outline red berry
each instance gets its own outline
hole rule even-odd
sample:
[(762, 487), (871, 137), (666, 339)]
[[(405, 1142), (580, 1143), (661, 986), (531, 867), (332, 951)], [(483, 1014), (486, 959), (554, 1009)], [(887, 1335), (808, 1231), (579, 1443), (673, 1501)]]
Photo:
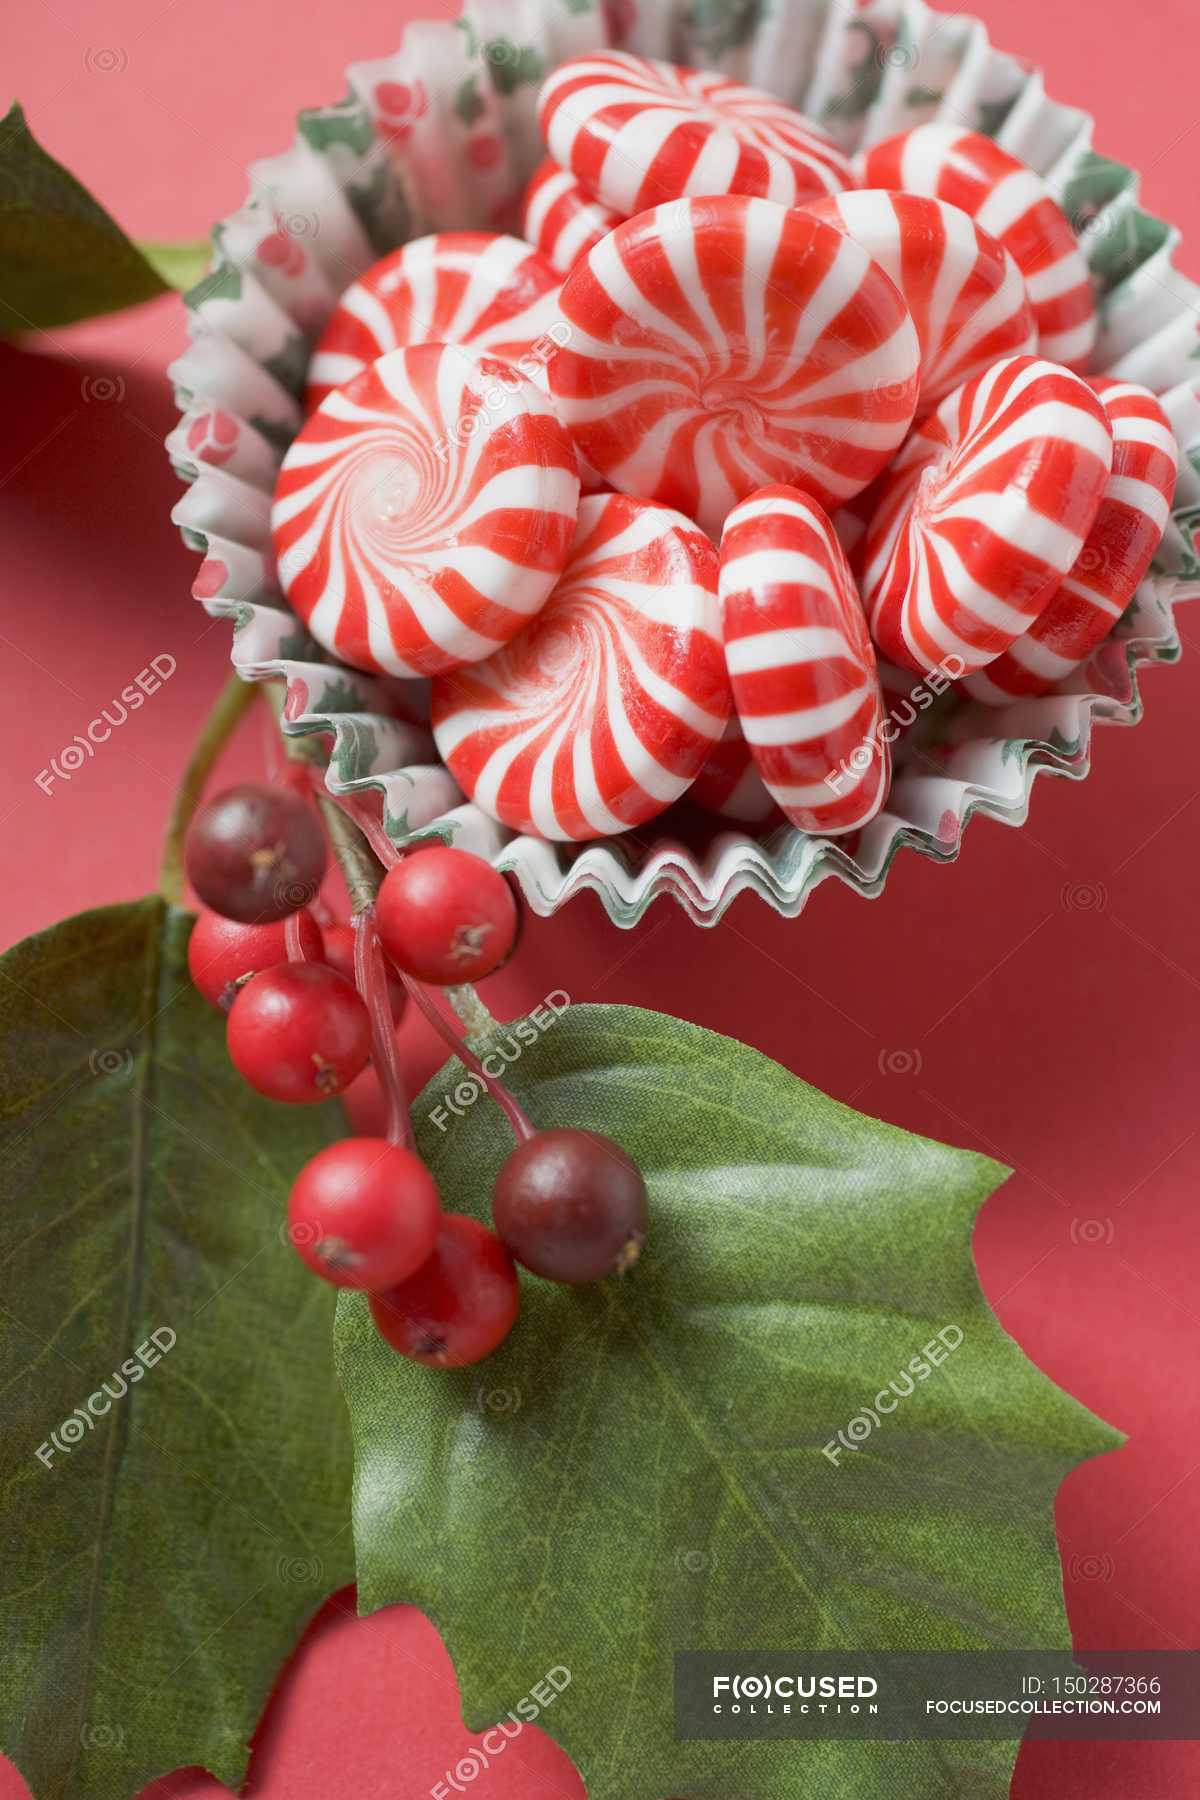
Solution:
[(381, 886), (376, 906), (376, 924), (385, 953), (400, 969), (417, 980), (435, 985), (453, 985), (479, 980), (497, 969), (512, 951), (520, 918), (513, 892), (504, 877), (482, 858), (463, 850), (440, 846), (412, 853), (390, 869)]
[[(202, 908), (190, 935), (187, 956), (192, 983), (207, 1000), (228, 1012), (240, 986), (254, 974), (288, 961), (287, 920), (249, 926)], [(306, 960), (321, 960), (324, 950), (321, 931), (307, 908), (296, 915), (301, 947)]]
[(392, 1347), (409, 1359), (437, 1367), (458, 1367), (478, 1362), (496, 1348), (512, 1327), (519, 1308), (518, 1277), (510, 1254), (497, 1237), (483, 1225), (463, 1215), (443, 1214), (433, 1255), (410, 1279), (384, 1292), (371, 1294), (370, 1307), (377, 1328)]
[[(323, 931), (325, 961), (351, 982), (355, 980), (354, 957), (356, 932), (352, 925), (339, 924), (325, 927)], [(386, 967), (387, 986), (394, 1023), (399, 1023), (407, 1006), (408, 995), (401, 979), (392, 968)]]
[(188, 831), (185, 852), (188, 877), (204, 904), (225, 917), (247, 923), (264, 923), (279, 920), (307, 905), (315, 896), (324, 872), (327, 853), (324, 834), (313, 808), (298, 795), (279, 788), (248, 784), (224, 791), (197, 814)]
[(249, 1084), (268, 1097), (297, 1104), (317, 1103), (341, 1092), (363, 1068), (372, 1048), (369, 1013), (351, 983), (322, 963), (288, 963), (259, 973), (240, 989), (229, 1014), (226, 1042), (234, 1065)]
[(640, 1170), (621, 1146), (609, 1138), (579, 1129), (562, 1128), (539, 1131), (509, 1154), (498, 1175), (493, 1196), (493, 1220), (499, 1234), (517, 1260), (534, 1273), (559, 1283), (584, 1284), (628, 1271), (641, 1252), (648, 1226), (647, 1193)]
[(358, 1289), (381, 1289), (405, 1281), (433, 1254), (441, 1213), (437, 1188), (427, 1168), (415, 1154), (382, 1138), (343, 1139), (318, 1153), (301, 1172), (292, 1189), (289, 1204), (289, 1236), (301, 1259), (316, 1273), (337, 1286)]

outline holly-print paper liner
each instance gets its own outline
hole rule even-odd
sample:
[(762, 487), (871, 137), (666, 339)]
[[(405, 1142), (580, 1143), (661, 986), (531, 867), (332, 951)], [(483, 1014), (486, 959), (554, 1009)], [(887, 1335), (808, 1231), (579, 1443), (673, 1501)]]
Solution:
[[(172, 367), (182, 416), (167, 445), (187, 489), (172, 515), (203, 561), (192, 591), (211, 614), (233, 620), (233, 664), (247, 679), (286, 678), (286, 729), (330, 734), (329, 790), (369, 795), (398, 845), (434, 836), (470, 846), (514, 874), (534, 910), (546, 915), (590, 887), (617, 923), (632, 926), (658, 896), (671, 895), (697, 923), (714, 923), (738, 893), (749, 890), (789, 917), (828, 875), (873, 898), (901, 845), (950, 861), (975, 811), (1020, 826), (1038, 773), (1086, 776), (1093, 722), (1135, 723), (1141, 714), (1137, 667), (1179, 657), (1172, 606), (1200, 589), (1200, 290), (1172, 265), (1179, 234), (1137, 207), (1137, 174), (1093, 150), (1091, 117), (1047, 98), (1039, 73), (991, 47), (979, 21), (934, 13), (920, 0), (794, 0), (785, 8), (741, 0), (476, 0), (456, 23), (411, 23), (395, 56), (350, 67), (346, 100), (302, 114), (293, 147), (250, 168), (250, 198), (214, 231), (215, 269), (188, 298), (191, 345)], [(1058, 693), (998, 709), (943, 699), (900, 747), (888, 808), (855, 838), (830, 841), (783, 826), (757, 836), (684, 811), (665, 815), (633, 835), (572, 847), (510, 834), (462, 798), (425, 731), (423, 685), (376, 679), (340, 665), (315, 645), (281, 599), (270, 550), (269, 513), (276, 468), (301, 419), (298, 400), (312, 344), (341, 291), (385, 251), (434, 229), (515, 230), (522, 187), (542, 154), (534, 112), (539, 83), (558, 62), (604, 44), (728, 71), (799, 106), (850, 151), (933, 117), (983, 131), (1044, 175), (1080, 237), (1100, 295), (1102, 326), (1095, 368), (1145, 384), (1161, 396), (1180, 442), (1181, 468), (1174, 510), (1157, 562), (1112, 636)]]

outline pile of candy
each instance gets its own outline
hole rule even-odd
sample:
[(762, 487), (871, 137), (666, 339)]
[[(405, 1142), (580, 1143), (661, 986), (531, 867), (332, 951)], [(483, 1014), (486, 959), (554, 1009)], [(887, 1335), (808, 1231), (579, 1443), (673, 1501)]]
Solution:
[[(290, 1194), (287, 1237), (309, 1269), (335, 1286), (366, 1291), (378, 1332), (409, 1359), (444, 1369), (472, 1364), (490, 1353), (510, 1332), (519, 1310), (518, 1264), (540, 1278), (575, 1286), (626, 1273), (638, 1259), (649, 1226), (646, 1187), (639, 1169), (620, 1145), (598, 1133), (567, 1127), (538, 1130), (436, 1007), (427, 989), (458, 986), (493, 973), (514, 949), (520, 919), (510, 885), (485, 860), (457, 848), (428, 847), (392, 862), (375, 902), (360, 909), (352, 927), (329, 918), (319, 891), (327, 860), (326, 838), (299, 770), (297, 787), (247, 785), (218, 794), (193, 820), (185, 845), (188, 875), (203, 904), (188, 943), (189, 973), (198, 992), (227, 1015), (227, 1048), (237, 1072), (263, 1096), (297, 1106), (336, 1098), (373, 1062), (388, 1112), (386, 1136), (344, 1138), (318, 1153), (302, 1170)], [(417, 1152), (398, 1064), (394, 1029), (410, 997), (445, 1037), (502, 1110), (517, 1142), (498, 1170), (491, 1201), (494, 1230), (465, 1215), (443, 1212), (435, 1180)]]
[(528, 184), (521, 239), (462, 231), (422, 238), (387, 257), (344, 293), (311, 361), (308, 419), (281, 467), (272, 525), (282, 588), (316, 640), (352, 666), (397, 677), (432, 677), (431, 716), (439, 754), (467, 796), (514, 832), (580, 841), (644, 825), (683, 795), (724, 818), (833, 835), (858, 831), (887, 801), (894, 744), (913, 696), (956, 686), (973, 701), (994, 706), (1049, 692), (1088, 660), (1132, 599), (1165, 529), (1179, 455), (1165, 412), (1146, 388), (1087, 376), (1098, 328), (1089, 273), (1069, 223), (1039, 177), (984, 137), (943, 124), (920, 125), (848, 161), (814, 124), (770, 96), (710, 73), (610, 51), (564, 63), (543, 86), (538, 112), (549, 155)]

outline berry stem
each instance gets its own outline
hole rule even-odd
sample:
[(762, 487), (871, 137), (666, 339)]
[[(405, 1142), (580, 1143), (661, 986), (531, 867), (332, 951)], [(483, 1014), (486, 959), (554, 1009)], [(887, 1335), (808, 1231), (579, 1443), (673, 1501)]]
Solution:
[(401, 853), (388, 836), (380, 820), (372, 813), (369, 802), (362, 796), (346, 794), (333, 797), (334, 802), (347, 817), (351, 819), (369, 843), (374, 854), (385, 870), (394, 866), (401, 860)]
[(497, 1027), (497, 1022), (473, 985), (467, 983), (449, 987), (445, 990), (449, 1000), (464, 1028), (467, 1043), (486, 1040)]
[(288, 915), (285, 921), (285, 939), (288, 961), (293, 962), (309, 961), (304, 948), (299, 911)]
[(404, 1147), (415, 1153), (416, 1147), (395, 1040), (395, 1031), (382, 952), (375, 925), (373, 904), (369, 903), (354, 916), (355, 938), (354, 966), (356, 984), (370, 1014), (374, 1061), (387, 1108), (386, 1136), (390, 1143)]
[[(491, 1098), (504, 1114), (519, 1145), (535, 1135), (536, 1128), (511, 1094), (499, 1081), (489, 1075), (463, 1035), (459, 1033), (436, 1005), (426, 989), (402, 971), (401, 978), (417, 1006), (466, 1067), (483, 1085)], [(470, 990), (456, 989), (451, 994)]]
[(187, 831), (209, 777), (225, 746), (243, 717), (258, 697), (257, 688), (233, 673), (223, 686), (196, 739), (176, 793), (167, 826), (160, 866), (159, 891), (169, 904), (181, 906), (185, 900), (184, 847)]
[(360, 914), (372, 909), (384, 871), (359, 828), (335, 800), (322, 793), (317, 796), (317, 805), (325, 822), (331, 846), (342, 872), (355, 921)]
[(286, 756), (293, 762), (309, 765), (314, 799), (326, 827), (330, 845), (343, 875), (353, 915), (372, 907), (384, 869), (373, 854), (362, 829), (348, 815), (348, 811), (324, 791), (322, 773), (324, 757), (315, 740), (282, 731), (287, 685), (273, 682), (268, 685), (268, 698), (279, 722), (281, 739)]

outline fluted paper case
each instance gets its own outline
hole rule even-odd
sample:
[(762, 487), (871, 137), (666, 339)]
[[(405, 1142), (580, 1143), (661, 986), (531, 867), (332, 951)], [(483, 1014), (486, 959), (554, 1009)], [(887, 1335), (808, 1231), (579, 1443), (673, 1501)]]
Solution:
[[(397, 845), (435, 836), (466, 844), (513, 874), (535, 912), (548, 914), (585, 889), (594, 890), (615, 923), (632, 926), (658, 897), (672, 896), (698, 924), (714, 923), (739, 892), (752, 891), (781, 914), (797, 915), (818, 882), (834, 875), (865, 897), (878, 896), (900, 846), (949, 862), (974, 812), (1021, 825), (1038, 772), (1084, 777), (1094, 722), (1135, 723), (1141, 714), (1137, 667), (1179, 657), (1173, 605), (1200, 590), (1200, 401), (1199, 289), (1172, 267), (1179, 233), (1138, 208), (1138, 175), (1094, 150), (1091, 117), (1048, 98), (1038, 71), (991, 46), (979, 21), (934, 13), (918, 0), (786, 0), (772, 8), (747, 0), (477, 0), (455, 23), (410, 23), (394, 56), (350, 67), (346, 99), (301, 114), (293, 147), (250, 168), (250, 198), (214, 231), (214, 270), (188, 298), (191, 345), (172, 367), (182, 417), (167, 446), (187, 489), (172, 515), (203, 561), (192, 591), (210, 613), (233, 621), (233, 664), (247, 679), (286, 678), (285, 729), (329, 735), (328, 789), (369, 796)], [(983, 131), (1043, 175), (1079, 234), (1100, 297), (1101, 333), (1095, 368), (1146, 384), (1162, 396), (1180, 443), (1181, 469), (1171, 522), (1156, 564), (1110, 639), (1059, 693), (995, 710), (955, 701), (938, 709), (901, 749), (887, 809), (853, 839), (828, 840), (784, 826), (755, 835), (677, 808), (630, 836), (570, 847), (510, 834), (468, 803), (439, 762), (423, 723), (423, 684), (376, 679), (340, 665), (312, 641), (279, 595), (268, 522), (277, 465), (302, 419), (299, 401), (311, 348), (342, 290), (380, 256), (412, 237), (440, 229), (516, 230), (521, 190), (542, 153), (534, 109), (541, 80), (560, 61), (605, 45), (726, 72), (776, 93), (821, 124), (848, 151), (938, 116)]]

